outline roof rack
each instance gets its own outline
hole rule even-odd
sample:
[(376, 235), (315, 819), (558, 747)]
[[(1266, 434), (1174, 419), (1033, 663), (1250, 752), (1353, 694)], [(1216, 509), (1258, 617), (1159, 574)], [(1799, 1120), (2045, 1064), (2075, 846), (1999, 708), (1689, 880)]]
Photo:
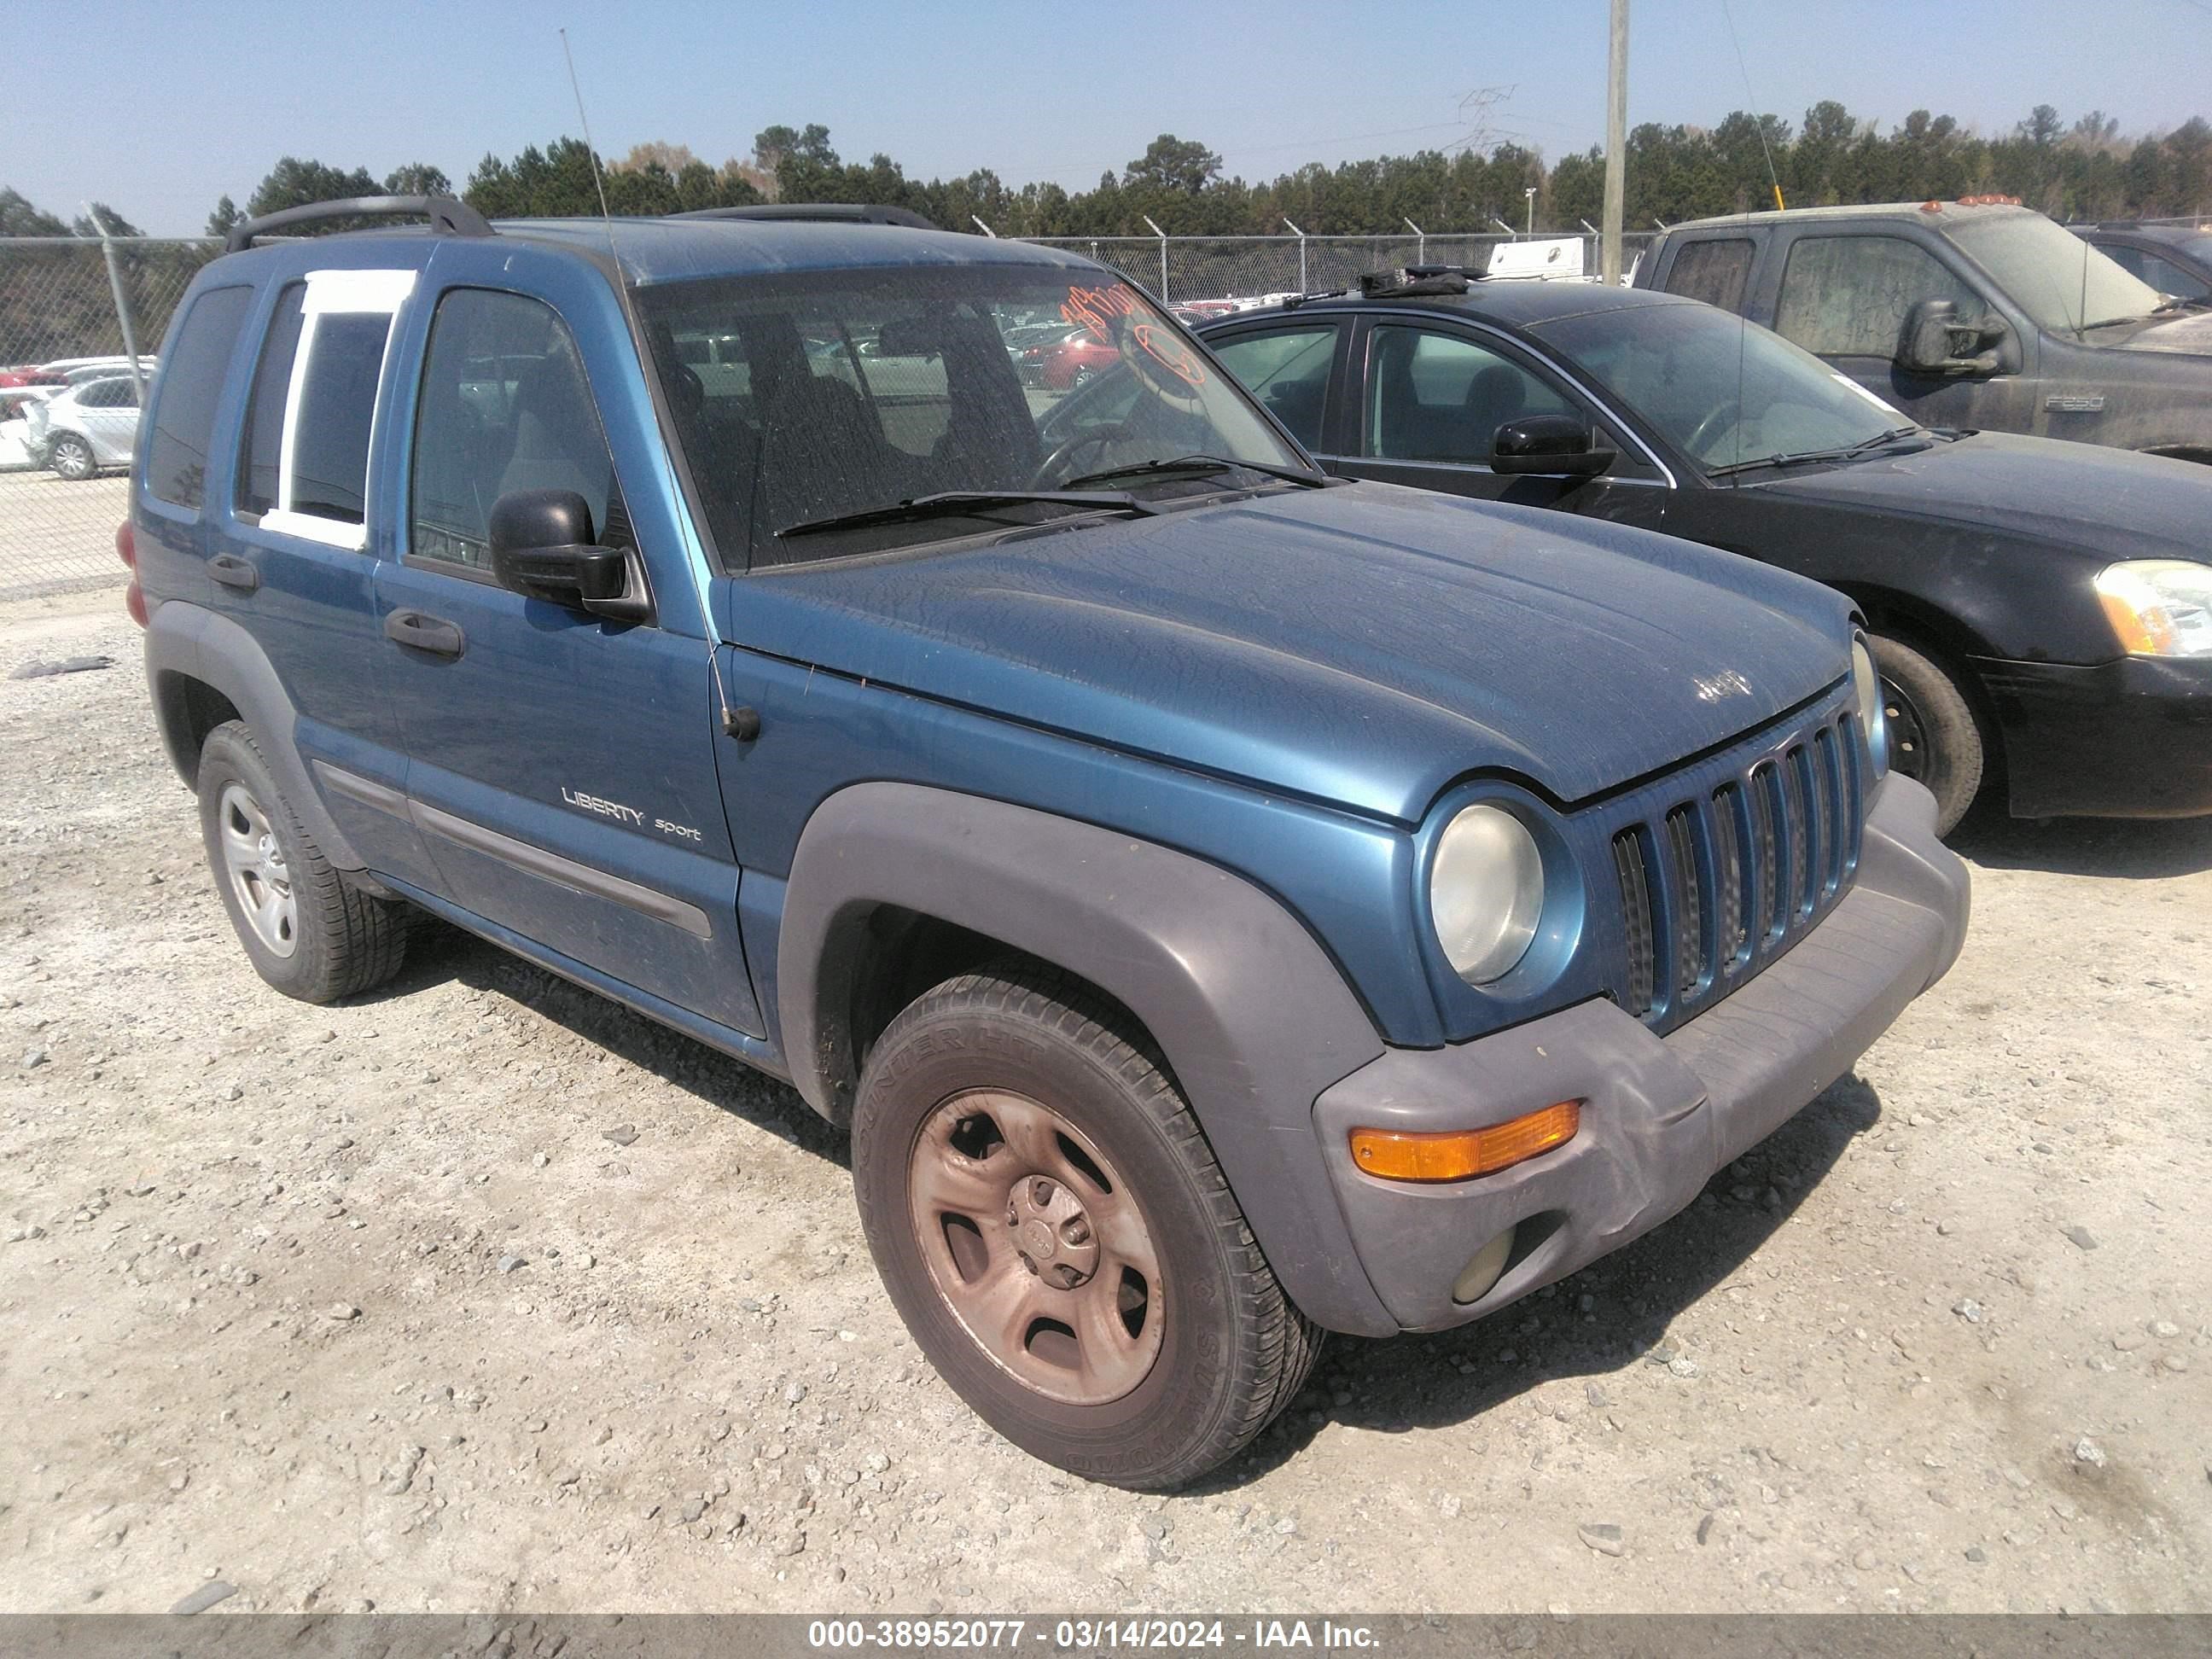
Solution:
[(249, 248), (257, 237), (295, 226), (340, 218), (377, 216), (427, 217), (434, 233), (465, 236), (489, 236), (496, 234), (490, 224), (473, 208), (452, 196), (410, 196), (384, 195), (323, 201), (289, 209), (240, 222), (227, 234), (226, 252), (235, 252)]
[(1364, 298), (1464, 294), (1473, 283), (1483, 279), (1484, 271), (1458, 265), (1420, 264), (1362, 274), (1357, 284)]
[(683, 220), (723, 219), (860, 223), (886, 225), (930, 230), (939, 228), (917, 213), (903, 208), (879, 204), (779, 203), (689, 210), (667, 216)]
[[(1425, 264), (1364, 273), (1357, 280), (1357, 289), (1363, 298), (1381, 298), (1460, 295), (1486, 275), (1480, 270), (1461, 266)], [(1282, 301), (1284, 310), (1293, 310), (1310, 301), (1344, 296), (1353, 291), (1349, 286), (1291, 295)]]

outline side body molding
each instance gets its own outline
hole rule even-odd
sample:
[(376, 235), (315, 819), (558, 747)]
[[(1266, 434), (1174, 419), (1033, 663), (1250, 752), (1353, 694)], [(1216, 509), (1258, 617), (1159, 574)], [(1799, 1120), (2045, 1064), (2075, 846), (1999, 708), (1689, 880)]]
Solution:
[(164, 746), (179, 775), (189, 784), (195, 781), (198, 759), (179, 676), (198, 680), (221, 692), (262, 739), (263, 754), (289, 804), (297, 811), (309, 834), (332, 865), (353, 872), (366, 866), (328, 811), (307, 774), (295, 740), (296, 710), (274, 666), (246, 629), (216, 611), (187, 601), (170, 599), (153, 609), (146, 632), (145, 655), (149, 688)]
[(870, 912), (886, 903), (957, 925), (1080, 975), (1121, 1002), (1145, 1023), (1194, 1109), (1260, 1243), (1294, 1300), (1316, 1322), (1342, 1331), (1382, 1336), (1398, 1329), (1362, 1270), (1313, 1130), (1312, 1103), (1324, 1089), (1382, 1054), (1383, 1044), (1334, 965), (1304, 927), (1270, 896), (1230, 872), (1151, 842), (1003, 802), (908, 784), (871, 781), (834, 793), (811, 817), (793, 861), (777, 950), (782, 1048), (799, 1091), (818, 1112), (842, 1119), (855, 1079), (850, 1026), (851, 988), (865, 973)]

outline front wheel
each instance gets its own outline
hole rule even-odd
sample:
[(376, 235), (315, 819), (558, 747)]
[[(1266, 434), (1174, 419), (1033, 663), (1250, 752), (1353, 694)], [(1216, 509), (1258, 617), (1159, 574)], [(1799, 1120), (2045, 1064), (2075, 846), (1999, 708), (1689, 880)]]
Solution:
[(1914, 647), (1888, 636), (1869, 635), (1869, 642), (1879, 674), (1892, 769), (1925, 785), (1936, 798), (1938, 836), (1948, 836), (1963, 818), (1979, 790), (1986, 767), (1980, 727), (1961, 689), (1944, 668)]
[(97, 471), (97, 460), (88, 442), (75, 434), (65, 434), (53, 440), (49, 453), (49, 465), (52, 471), (67, 481), (82, 481), (93, 477)]
[(854, 1106), (854, 1167), (863, 1226), (878, 1269), (910, 1333), (945, 1381), (995, 1430), (1036, 1456), (1086, 1478), (1144, 1491), (1174, 1488), (1204, 1474), (1250, 1443), (1303, 1384), (1319, 1352), (1320, 1334), (1289, 1302), (1252, 1236), (1189, 1109), (1155, 1059), (1121, 1029), (1123, 1017), (1058, 973), (1021, 963), (950, 981), (925, 994), (892, 1022), (871, 1054)]

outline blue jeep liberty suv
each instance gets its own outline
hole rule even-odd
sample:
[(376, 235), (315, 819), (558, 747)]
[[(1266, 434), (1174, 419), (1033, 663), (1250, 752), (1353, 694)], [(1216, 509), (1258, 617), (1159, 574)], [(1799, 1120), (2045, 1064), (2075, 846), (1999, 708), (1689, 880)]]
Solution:
[[(160, 733), (198, 805), (210, 867), (247, 956), (271, 987), (313, 1002), (366, 993), (397, 970), (418, 907), (781, 1078), (850, 1135), (861, 1224), (893, 1303), (941, 1375), (1000, 1432), (1085, 1477), (1146, 1489), (1187, 1483), (1243, 1448), (1301, 1387), (1326, 1329), (1380, 1336), (1477, 1319), (1649, 1231), (1840, 1075), (1958, 953), (1968, 910), (1964, 866), (1936, 841), (1929, 794), (1887, 769), (1873, 672), (1845, 598), (1771, 567), (1630, 528), (1375, 483), (1333, 482), (1153, 301), (1112, 270), (1066, 253), (850, 214), (489, 223), (450, 198), (371, 198), (249, 222), (191, 286), (162, 349), (122, 541)], [(1023, 385), (1006, 334), (1045, 321), (1085, 328), (1115, 359), (1075, 397)], [(430, 222), (253, 244), (308, 220), (404, 214)]]

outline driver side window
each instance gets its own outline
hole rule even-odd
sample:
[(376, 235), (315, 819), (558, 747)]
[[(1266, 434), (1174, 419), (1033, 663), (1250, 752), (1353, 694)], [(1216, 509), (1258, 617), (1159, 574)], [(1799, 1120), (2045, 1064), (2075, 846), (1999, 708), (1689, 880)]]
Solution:
[(503, 292), (457, 289), (442, 297), (434, 319), (417, 410), (411, 492), (410, 557), (481, 573), (490, 571), (487, 527), (493, 505), (503, 493), (535, 488), (571, 490), (583, 497), (601, 544), (629, 545), (629, 533), (607, 445), (574, 339), (558, 315), (539, 301)]
[(1498, 427), (1509, 422), (1531, 416), (1576, 416), (1578, 412), (1559, 391), (1506, 356), (1459, 335), (1421, 328), (1385, 325), (1373, 331), (1364, 428), (1365, 454), (1373, 459), (1488, 465)]
[(1986, 308), (1978, 295), (1929, 252), (1911, 241), (1893, 236), (1825, 236), (1799, 239), (1790, 250), (1777, 307), (1775, 331), (1808, 350), (1824, 356), (1869, 356), (1888, 360), (1896, 355), (1907, 312), (1921, 300), (1951, 300), (1961, 321), (1980, 317)]

